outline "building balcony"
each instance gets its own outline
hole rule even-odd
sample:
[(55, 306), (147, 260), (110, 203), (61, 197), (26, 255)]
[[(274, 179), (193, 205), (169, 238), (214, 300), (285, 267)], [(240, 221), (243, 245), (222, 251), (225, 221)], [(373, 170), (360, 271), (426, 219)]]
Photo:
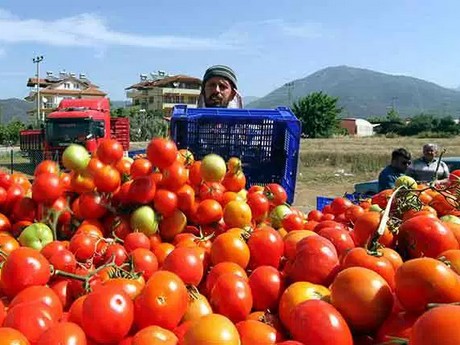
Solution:
[(163, 95), (166, 94), (179, 94), (185, 96), (189, 95), (192, 96), (197, 96), (200, 94), (201, 90), (200, 89), (196, 89), (176, 88), (162, 88), (162, 91)]

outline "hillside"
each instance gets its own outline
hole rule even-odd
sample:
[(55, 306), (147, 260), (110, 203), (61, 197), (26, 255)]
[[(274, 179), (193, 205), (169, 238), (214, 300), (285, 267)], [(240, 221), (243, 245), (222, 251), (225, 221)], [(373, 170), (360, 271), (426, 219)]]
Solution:
[(339, 105), (344, 107), (343, 116), (367, 117), (386, 114), (393, 105), (403, 117), (411, 116), (422, 113), (430, 113), (440, 116), (451, 115), (456, 118), (460, 117), (460, 92), (455, 90), (442, 87), (434, 83), (411, 77), (392, 75), (365, 69), (342, 66), (330, 67), (318, 71), (302, 79), (293, 80), (291, 87), (285, 86), (276, 89), (267, 95), (247, 105), (247, 107), (258, 108), (271, 108), (284, 105), (289, 105), (289, 88), (291, 95), (291, 100), (294, 101), (315, 91), (322, 91), (328, 94), (339, 98)]
[(33, 104), (24, 100), (15, 98), (11, 98), (7, 99), (0, 99), (0, 117), (1, 123), (7, 123), (14, 119), (19, 120), (26, 123), (30, 120), (30, 116), (27, 113), (27, 111), (34, 108)]

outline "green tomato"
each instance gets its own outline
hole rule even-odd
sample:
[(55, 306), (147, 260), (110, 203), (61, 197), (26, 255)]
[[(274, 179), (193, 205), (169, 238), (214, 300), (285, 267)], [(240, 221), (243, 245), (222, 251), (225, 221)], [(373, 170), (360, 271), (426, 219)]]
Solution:
[(64, 167), (70, 170), (79, 171), (83, 171), (87, 166), (91, 158), (89, 153), (85, 147), (81, 145), (75, 144), (70, 144), (64, 151), (62, 156), (62, 160)]
[(130, 223), (132, 230), (141, 232), (148, 236), (155, 234), (158, 230), (158, 220), (155, 211), (149, 206), (142, 206), (138, 208), (131, 214)]
[(283, 204), (275, 207), (274, 207), (269, 216), (272, 226), (276, 229), (280, 228), (282, 225), (282, 221), (286, 216), (292, 212), (289, 206)]
[(33, 223), (25, 228), (21, 233), (18, 239), (21, 245), (22, 246), (29, 247), (40, 251), (43, 247), (54, 240), (52, 231), (46, 224), (42, 223)]
[(216, 154), (207, 154), (202, 160), (200, 168), (200, 172), (203, 180), (207, 182), (218, 182), (222, 181), (225, 175), (227, 167), (224, 159), (220, 156)]

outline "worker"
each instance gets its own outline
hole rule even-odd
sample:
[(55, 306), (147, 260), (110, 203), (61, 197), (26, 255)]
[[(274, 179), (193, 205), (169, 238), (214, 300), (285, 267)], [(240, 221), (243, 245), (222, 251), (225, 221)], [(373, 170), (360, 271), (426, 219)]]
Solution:
[(237, 89), (237, 79), (234, 71), (230, 67), (223, 65), (214, 65), (207, 69), (203, 77), (201, 91), (198, 101), (198, 108), (243, 108), (243, 103), (242, 98)]
[(395, 181), (401, 176), (405, 175), (408, 167), (411, 163), (411, 154), (407, 150), (403, 148), (393, 150), (391, 157), (391, 163), (383, 169), (380, 173), (378, 178), (379, 190), (380, 191), (387, 189), (393, 189), (395, 186)]
[[(419, 158), (413, 161), (411, 165), (408, 167), (407, 174), (412, 177), (418, 182), (427, 183), (435, 180), (440, 183), (446, 182), (449, 175), (449, 168), (445, 162), (441, 161), (437, 158), (438, 150), (438, 145), (431, 143), (423, 145), (422, 152), (422, 157)], [(438, 166), (438, 161), (439, 163), (439, 169)]]

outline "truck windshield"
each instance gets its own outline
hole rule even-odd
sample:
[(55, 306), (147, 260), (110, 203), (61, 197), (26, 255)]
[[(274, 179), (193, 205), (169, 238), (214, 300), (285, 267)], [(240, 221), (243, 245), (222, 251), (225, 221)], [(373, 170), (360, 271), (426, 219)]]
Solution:
[(55, 146), (68, 145), (69, 143), (80, 142), (84, 141), (95, 134), (93, 131), (93, 121), (89, 119), (49, 119), (46, 124), (46, 139), (51, 146)]

